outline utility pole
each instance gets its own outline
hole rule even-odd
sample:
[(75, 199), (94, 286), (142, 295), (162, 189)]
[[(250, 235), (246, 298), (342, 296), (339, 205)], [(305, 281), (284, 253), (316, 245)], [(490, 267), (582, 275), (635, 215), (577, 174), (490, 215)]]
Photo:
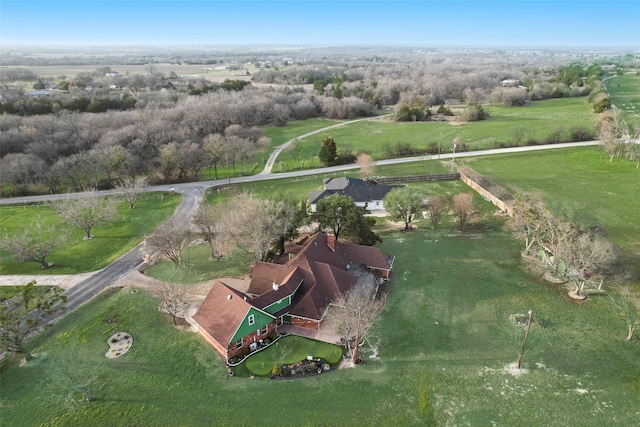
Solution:
[(521, 364), (526, 345), (527, 340), (531, 323), (532, 317), (532, 310), (528, 311), (529, 316), (527, 324), (526, 331), (522, 347), (517, 363), (517, 369), (521, 369)]
[(455, 155), (456, 145), (457, 145), (455, 140), (454, 139), (453, 146), (453, 152), (451, 166), (451, 170), (450, 170), (453, 174), (453, 171), (455, 163)]

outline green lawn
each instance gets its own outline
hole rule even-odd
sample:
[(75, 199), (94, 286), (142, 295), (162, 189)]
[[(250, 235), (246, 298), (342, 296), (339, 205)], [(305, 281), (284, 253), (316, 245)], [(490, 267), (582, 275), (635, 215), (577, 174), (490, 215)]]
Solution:
[(145, 271), (145, 275), (152, 277), (160, 281), (188, 284), (193, 284), (202, 282), (217, 278), (243, 276), (251, 267), (254, 260), (252, 255), (246, 251), (239, 249), (235, 251), (227, 258), (220, 260), (212, 260), (210, 247), (207, 243), (203, 243), (193, 246), (188, 246), (183, 252), (184, 267), (179, 267), (167, 260), (161, 260), (158, 264), (148, 267)]
[(64, 246), (52, 252), (47, 261), (55, 265), (44, 271), (36, 262), (16, 263), (8, 253), (0, 250), (0, 274), (6, 275), (15, 274), (74, 274), (93, 271), (103, 268), (135, 247), (145, 235), (151, 232), (172, 214), (181, 201), (181, 196), (170, 196), (159, 193), (150, 193), (137, 202), (134, 210), (129, 209), (126, 202), (120, 204), (118, 208), (119, 216), (117, 220), (104, 226), (95, 228), (92, 233), (95, 237), (90, 240), (83, 240), (84, 231), (63, 226), (58, 216), (47, 205), (0, 206), (0, 229), (9, 236), (21, 232), (32, 224), (39, 218), (45, 224), (60, 224), (68, 235), (68, 241)]
[(249, 357), (237, 368), (231, 368), (237, 372), (244, 372), (245, 369), (249, 372), (259, 376), (268, 376), (274, 366), (295, 363), (304, 360), (309, 356), (322, 359), (331, 365), (335, 365), (341, 360), (343, 352), (342, 347), (302, 337), (294, 336), (288, 336), (279, 340), (266, 349)]
[(612, 100), (613, 104), (623, 112), (625, 120), (630, 124), (636, 126), (640, 126), (640, 75), (634, 74), (628, 74), (620, 76), (615, 76), (609, 79), (605, 79), (604, 84)]
[[(3, 424), (15, 426), (50, 425), (209, 425), (240, 426), (256, 423), (278, 426), (464, 425), (635, 426), (640, 416), (639, 341), (626, 342), (624, 323), (614, 318), (606, 298), (590, 298), (585, 305), (571, 302), (564, 291), (543, 283), (523, 271), (518, 245), (506, 232), (492, 230), (462, 235), (447, 230), (439, 231), (395, 232), (384, 236), (383, 250), (397, 256), (387, 304), (380, 323), (377, 359), (364, 352), (366, 364), (296, 381), (274, 381), (264, 378), (229, 377), (220, 356), (196, 334), (175, 329), (168, 318), (157, 311), (157, 301), (143, 291), (133, 294), (127, 289), (110, 289), (34, 339), (29, 347), (38, 356), (24, 367), (12, 366), (2, 371), (0, 400)], [(95, 402), (68, 404), (65, 398), (70, 386), (55, 361), (68, 352), (77, 355), (75, 372), (96, 372)], [(516, 361), (525, 329), (508, 318), (512, 314), (521, 314), (533, 309), (534, 320), (523, 362), (524, 374), (513, 376), (505, 367)], [(135, 340), (131, 351), (117, 360), (104, 360), (107, 338), (116, 331), (130, 332)]]

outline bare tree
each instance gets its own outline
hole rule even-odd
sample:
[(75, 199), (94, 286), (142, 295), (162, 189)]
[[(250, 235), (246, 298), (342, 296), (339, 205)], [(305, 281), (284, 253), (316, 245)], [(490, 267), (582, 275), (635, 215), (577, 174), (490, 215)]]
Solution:
[(336, 331), (344, 340), (355, 365), (359, 362), (360, 358), (359, 354), (360, 348), (370, 337), (370, 332), (374, 325), (379, 313), (382, 311), (385, 305), (385, 297), (377, 297), (376, 292), (376, 287), (363, 284), (357, 284), (349, 291), (340, 295), (330, 306), (328, 314), (329, 318), (335, 322), (336, 327)]
[(115, 189), (120, 192), (120, 193), (129, 204), (129, 209), (135, 209), (135, 204), (136, 202), (144, 192), (144, 189), (149, 185), (149, 181), (147, 177), (134, 177), (136, 178), (127, 177), (120, 183), (116, 185)]
[(294, 206), (289, 206), (284, 200), (276, 201), (258, 199), (248, 194), (242, 194), (229, 201), (219, 219), (219, 231), (225, 238), (233, 240), (237, 244), (244, 246), (254, 255), (255, 259), (264, 261), (269, 258), (273, 244), (294, 224), (297, 213)]
[(63, 221), (74, 227), (81, 229), (85, 232), (85, 241), (92, 238), (91, 232), (94, 227), (97, 227), (113, 220), (117, 217), (116, 202), (113, 198), (105, 197), (98, 194), (94, 188), (84, 193), (75, 195), (71, 197), (52, 202), (51, 205), (52, 209), (60, 215)]
[(15, 184), (24, 186), (27, 191), (30, 191), (30, 185), (38, 180), (40, 175), (45, 168), (45, 162), (38, 156), (33, 154), (15, 153), (10, 153), (3, 157), (0, 163), (0, 167), (2, 178)]
[(54, 381), (47, 385), (52, 388), (52, 395), (57, 397), (60, 395), (64, 396), (64, 400), (70, 407), (80, 402), (91, 402), (96, 401), (95, 392), (100, 390), (105, 386), (103, 374), (107, 358), (101, 357), (96, 358), (93, 353), (88, 350), (87, 346), (78, 345), (74, 337), (69, 343), (65, 343), (63, 351), (58, 353), (52, 357), (51, 364), (53, 368), (52, 373), (55, 377), (60, 379), (60, 381)]
[(624, 153), (625, 149), (625, 145), (623, 139), (625, 130), (621, 120), (619, 112), (606, 112), (602, 117), (598, 125), (598, 136), (600, 141), (600, 145), (609, 156), (610, 163), (614, 157), (618, 157)]
[(176, 152), (176, 166), (179, 171), (178, 181), (182, 181), (188, 171), (192, 171), (195, 178), (197, 181), (200, 170), (205, 166), (206, 161), (202, 147), (198, 144), (185, 142), (178, 145)]
[(514, 230), (515, 236), (525, 242), (525, 246), (524, 255), (529, 254), (534, 245), (539, 244), (544, 226), (548, 222), (544, 219), (549, 214), (540, 196), (535, 194), (520, 194), (516, 195), (512, 206), (513, 212), (511, 219), (511, 226)]
[(637, 142), (630, 141), (627, 145), (626, 155), (629, 160), (636, 162), (636, 169), (640, 169), (640, 138), (636, 137), (639, 141)]
[(218, 218), (220, 214), (214, 206), (208, 203), (201, 203), (193, 219), (194, 224), (202, 234), (205, 240), (209, 243), (211, 251), (212, 259), (217, 259), (220, 255), (218, 238)]
[(22, 233), (10, 236), (6, 234), (0, 242), (0, 247), (13, 255), (17, 261), (22, 262), (32, 261), (40, 263), (41, 268), (47, 268), (51, 266), (46, 260), (51, 251), (63, 245), (67, 240), (67, 236), (59, 231), (55, 225), (51, 225), (46, 228), (38, 218), (35, 224), (24, 229)]
[(164, 177), (165, 183), (169, 183), (170, 180), (173, 173), (177, 167), (177, 142), (171, 142), (167, 144), (160, 149), (160, 167)]
[(372, 156), (366, 153), (360, 153), (357, 157), (356, 162), (360, 168), (360, 173), (362, 180), (366, 180), (373, 174), (374, 168), (373, 160)]
[(627, 325), (627, 335), (626, 340), (632, 340), (636, 329), (640, 326), (640, 297), (636, 294), (632, 294), (628, 285), (618, 290), (618, 292), (612, 292), (608, 294), (610, 301), (617, 317), (624, 319)]
[(182, 314), (184, 317), (184, 310), (189, 306), (189, 294), (190, 286), (176, 283), (156, 282), (152, 292), (161, 301), (160, 309), (171, 316), (173, 321), (174, 326), (177, 325), (177, 317)]
[(226, 149), (226, 142), (223, 136), (219, 134), (212, 134), (205, 137), (203, 145), (203, 150), (205, 154), (205, 158), (210, 169), (212, 166), (214, 170), (214, 179), (218, 179), (217, 173), (217, 169), (218, 165), (224, 156), (224, 153)]
[(120, 177), (123, 171), (127, 169), (130, 161), (130, 157), (125, 149), (121, 146), (117, 145), (107, 147), (95, 148), (87, 153), (95, 159), (93, 163), (97, 165), (106, 177), (106, 184), (108, 188), (112, 188), (112, 182)]
[(0, 347), (14, 353), (24, 353), (27, 360), (31, 359), (30, 353), (25, 349), (24, 345), (29, 336), (41, 326), (47, 317), (52, 315), (59, 310), (64, 309), (63, 305), (66, 301), (66, 296), (62, 295), (53, 287), (43, 289), (36, 287), (36, 282), (32, 281), (22, 287), (19, 296), (0, 303)]
[(446, 197), (442, 195), (436, 195), (429, 198), (426, 207), (426, 214), (430, 221), (433, 229), (436, 229), (438, 225), (444, 216), (447, 203)]
[(456, 194), (452, 199), (453, 203), (453, 208), (454, 214), (459, 224), (461, 233), (465, 231), (465, 226), (469, 220), (474, 211), (473, 200), (473, 195), (469, 193)]
[(558, 250), (553, 254), (557, 262), (564, 263), (565, 269), (564, 275), (575, 287), (574, 293), (579, 297), (584, 297), (584, 288), (588, 280), (600, 275), (610, 266), (614, 263), (617, 257), (617, 249), (614, 244), (596, 236), (588, 232), (582, 232), (573, 239), (565, 240), (559, 245)]
[(169, 221), (156, 230), (153, 234), (147, 236), (143, 242), (143, 246), (141, 250), (145, 258), (154, 258), (160, 256), (164, 256), (177, 265), (182, 267), (182, 251), (189, 243), (191, 239), (191, 233), (186, 227), (174, 221)]

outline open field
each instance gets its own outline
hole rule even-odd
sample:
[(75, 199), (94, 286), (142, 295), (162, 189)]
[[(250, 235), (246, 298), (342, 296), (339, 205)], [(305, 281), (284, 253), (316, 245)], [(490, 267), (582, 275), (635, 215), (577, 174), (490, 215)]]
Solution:
[[(215, 82), (221, 82), (225, 79), (239, 79), (246, 80), (250, 79), (251, 75), (247, 75), (246, 71), (252, 74), (259, 70), (252, 64), (239, 64), (243, 68), (238, 70), (216, 69), (216, 67), (223, 67), (230, 64), (186, 64), (152, 63), (154, 71), (166, 75), (173, 71), (179, 77), (184, 76), (203, 77)], [(81, 73), (94, 73), (101, 65), (60, 65), (4, 67), (8, 69), (13, 68), (19, 68), (26, 69), (34, 73), (43, 79), (56, 80), (61, 76), (72, 78)], [(117, 72), (122, 75), (149, 74), (149, 64), (143, 64), (137, 65), (129, 64), (127, 65), (110, 65), (111, 70)]]
[(604, 80), (605, 87), (610, 95), (613, 104), (624, 113), (624, 117), (627, 122), (635, 126), (640, 126), (640, 75), (634, 74), (625, 74), (627, 75), (617, 76)]
[[(334, 138), (339, 153), (347, 148), (357, 153), (366, 152), (372, 155), (376, 160), (386, 158), (385, 146), (395, 147), (396, 143), (408, 143), (415, 149), (435, 148), (436, 154), (439, 146), (442, 152), (451, 153), (454, 138), (459, 137), (461, 141), (467, 144), (469, 150), (479, 150), (493, 148), (502, 144), (512, 145), (517, 142), (515, 128), (522, 135), (526, 136), (518, 145), (524, 145), (527, 137), (542, 142), (546, 141), (557, 128), (562, 140), (568, 140), (571, 129), (581, 127), (591, 132), (594, 131), (595, 120), (590, 107), (584, 98), (568, 98), (540, 101), (534, 101), (523, 107), (506, 108), (502, 107), (486, 107), (492, 117), (485, 121), (466, 123), (432, 122), (398, 123), (391, 120), (364, 121), (306, 138), (301, 141), (299, 157), (306, 160), (305, 167), (318, 166), (317, 154), (323, 138), (330, 136)], [(293, 170), (297, 168), (294, 152), (288, 149), (279, 157), (283, 170)]]
[[(137, 201), (135, 210), (128, 209), (128, 202), (121, 203), (118, 207), (119, 216), (116, 221), (94, 229), (92, 233), (95, 237), (90, 240), (83, 240), (84, 232), (76, 228), (63, 227), (68, 236), (67, 244), (53, 251), (47, 261), (55, 265), (46, 270), (42, 270), (37, 262), (16, 263), (8, 253), (0, 250), (0, 275), (25, 274), (75, 274), (94, 271), (105, 267), (129, 251), (142, 241), (143, 237), (152, 231), (172, 214), (181, 201), (181, 196), (170, 196), (159, 193), (150, 193)], [(60, 218), (47, 205), (26, 205), (22, 206), (0, 206), (0, 229), (9, 236), (21, 232), (39, 219), (45, 224), (60, 224)]]
[[(624, 324), (613, 316), (606, 298), (590, 298), (586, 304), (576, 304), (567, 299), (564, 290), (540, 282), (523, 270), (518, 246), (506, 232), (490, 231), (462, 235), (445, 230), (385, 234), (382, 249), (397, 256), (386, 310), (381, 317), (377, 358), (365, 352), (365, 365), (301, 380), (283, 381), (229, 377), (218, 354), (197, 335), (174, 328), (170, 320), (156, 310), (157, 302), (144, 291), (133, 294), (128, 288), (108, 290), (29, 343), (37, 357), (24, 367), (13, 366), (3, 369), (0, 401), (3, 420), (7, 425), (211, 425), (240, 426), (257, 422), (264, 426), (485, 425), (601, 426), (606, 425), (635, 426), (640, 415), (639, 341), (625, 342)], [(59, 367), (71, 362), (80, 376), (95, 375), (94, 402), (69, 402), (66, 394), (73, 389)], [(105, 360), (106, 339), (117, 330), (133, 334), (133, 348), (119, 359)], [(517, 360), (525, 328), (509, 319), (509, 315), (535, 312), (523, 365), (525, 370), (518, 372), (508, 367)]]
[(554, 150), (542, 152), (495, 156), (465, 160), (470, 167), (482, 174), (490, 177), (512, 192), (524, 191), (541, 193), (544, 199), (554, 210), (575, 209), (593, 218), (609, 232), (611, 240), (640, 259), (640, 223), (638, 213), (640, 209), (640, 170), (636, 169), (636, 163), (619, 157), (609, 163), (607, 154), (595, 147), (585, 147), (576, 149)]

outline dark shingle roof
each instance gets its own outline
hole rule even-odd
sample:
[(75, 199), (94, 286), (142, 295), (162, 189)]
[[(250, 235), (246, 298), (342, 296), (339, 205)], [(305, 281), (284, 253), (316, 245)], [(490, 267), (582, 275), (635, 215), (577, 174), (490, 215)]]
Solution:
[(341, 177), (337, 178), (328, 178), (323, 181), (324, 186), (324, 190), (309, 192), (309, 204), (315, 204), (320, 200), (335, 194), (345, 195), (351, 197), (356, 202), (367, 202), (384, 199), (387, 193), (393, 189), (402, 186), (392, 186), (369, 183), (359, 179), (347, 177)]

